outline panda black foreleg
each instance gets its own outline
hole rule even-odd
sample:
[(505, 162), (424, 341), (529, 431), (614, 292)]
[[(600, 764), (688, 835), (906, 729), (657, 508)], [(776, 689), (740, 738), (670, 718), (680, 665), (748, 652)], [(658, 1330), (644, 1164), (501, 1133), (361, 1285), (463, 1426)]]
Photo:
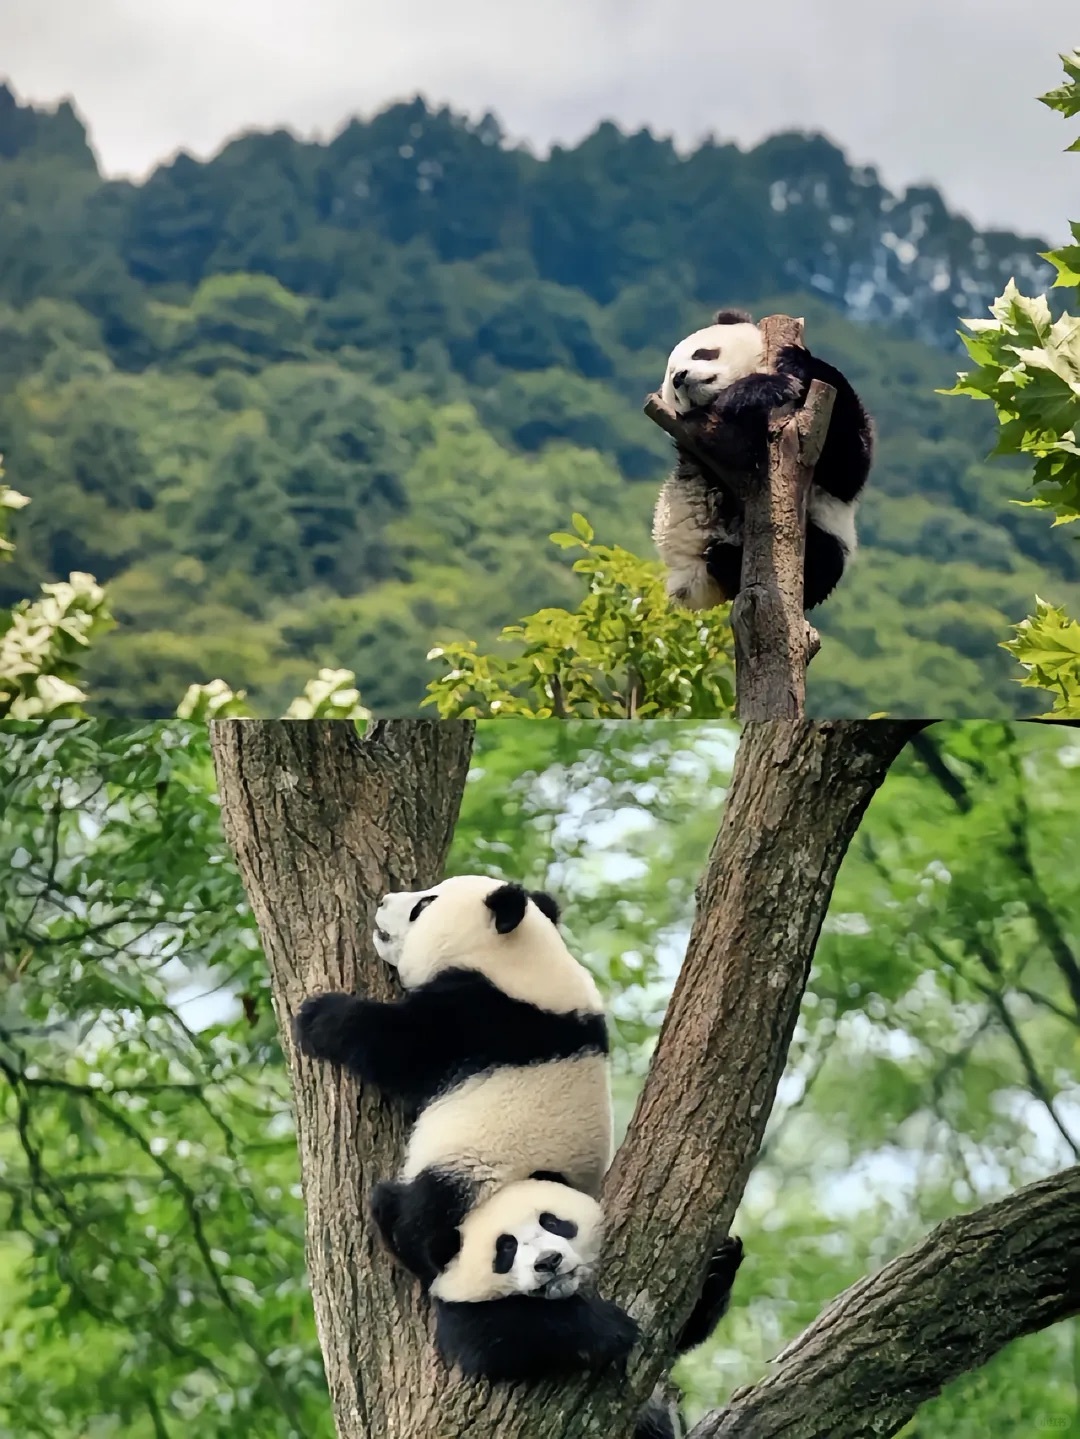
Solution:
[(835, 537), (808, 518), (804, 565), (804, 610), (811, 610), (828, 598), (842, 577), (846, 566), (847, 556), (845, 549)]
[(397, 1099), (414, 1102), (424, 1099), (437, 1088), (445, 1070), (444, 1048), (433, 1042), (430, 1014), (412, 994), (397, 1002), (381, 1003), (342, 992), (327, 992), (306, 998), (294, 1019), (294, 1031), (299, 1048), (307, 1055), (334, 1063)]
[(402, 1265), (415, 1275), (426, 1289), (455, 1256), (460, 1248), (459, 1226), (476, 1201), (477, 1188), (462, 1176), (430, 1168), (409, 1181), (382, 1181), (374, 1187), (370, 1199), (370, 1211), (386, 1246)]
[(836, 394), (825, 441), (815, 469), (814, 483), (821, 490), (846, 503), (854, 502), (865, 485), (873, 459), (873, 430), (871, 421), (862, 403), (847, 378), (835, 367), (815, 356), (810, 356), (810, 377), (832, 386)]
[[(727, 1237), (711, 1256), (699, 1298), (676, 1342), (676, 1355), (680, 1357), (709, 1338), (729, 1307), (731, 1292), (737, 1271), (742, 1261), (743, 1247), (739, 1237)], [(663, 1387), (659, 1387), (638, 1415), (633, 1433), (633, 1439), (677, 1439), (682, 1430), (681, 1405), (664, 1394)]]
[(770, 374), (763, 369), (760, 374), (750, 374), (730, 384), (726, 390), (721, 390), (713, 404), (713, 412), (727, 420), (758, 419), (764, 420), (766, 410), (774, 410), (782, 404), (798, 403), (805, 394), (805, 381), (795, 373)]
[(593, 1293), (579, 1293), (567, 1298), (546, 1302), (533, 1296), (517, 1295), (479, 1303), (436, 1302), (438, 1348), (448, 1365), (457, 1365), (467, 1376), (499, 1382), (535, 1381), (572, 1372), (624, 1364), (640, 1333), (636, 1322), (617, 1305)]

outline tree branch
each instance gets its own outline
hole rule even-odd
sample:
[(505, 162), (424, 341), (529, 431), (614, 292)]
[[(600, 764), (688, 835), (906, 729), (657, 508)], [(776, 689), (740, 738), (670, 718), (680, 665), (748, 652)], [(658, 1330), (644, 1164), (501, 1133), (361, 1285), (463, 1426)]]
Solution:
[[(693, 418), (676, 415), (656, 393), (646, 398), (645, 413), (696, 458), (706, 474), (738, 500), (743, 510), (743, 557), (741, 587), (732, 610), (736, 673), (737, 717), (744, 722), (784, 718), (798, 720), (805, 714), (805, 671), (821, 640), (803, 614), (803, 582), (807, 499), (814, 469), (826, 436), (836, 392), (829, 386), (814, 380), (800, 409), (784, 406), (769, 413), (766, 467), (755, 465), (743, 430), (736, 426), (710, 424), (707, 442)], [(767, 346), (763, 370), (775, 370), (778, 353), (786, 346), (802, 346), (803, 321), (776, 314), (760, 322)]]
[[(768, 1121), (819, 932), (841, 861), (870, 799), (919, 721), (803, 723), (755, 724), (744, 729), (717, 837), (698, 891), (698, 910), (687, 951), (629, 1132), (606, 1178), (603, 1198), (609, 1232), (601, 1268), (601, 1289), (631, 1310), (646, 1333), (626, 1375), (563, 1381), (557, 1389), (557, 1414), (548, 1420), (542, 1401), (528, 1408), (528, 1397), (499, 1411), (499, 1439), (556, 1439), (588, 1433), (621, 1434), (667, 1364), (677, 1335), (699, 1293), (705, 1259), (728, 1231)], [(449, 1439), (458, 1432), (447, 1426), (431, 1439)]]
[(1080, 1313), (1080, 1167), (1074, 1167), (973, 1212), (944, 1222), (906, 1253), (845, 1291), (777, 1358), (775, 1371), (756, 1385), (735, 1392), (726, 1408), (708, 1415), (693, 1430), (690, 1439), (885, 1439), (899, 1430), (924, 1403), (960, 1374), (978, 1367), (1014, 1339)]

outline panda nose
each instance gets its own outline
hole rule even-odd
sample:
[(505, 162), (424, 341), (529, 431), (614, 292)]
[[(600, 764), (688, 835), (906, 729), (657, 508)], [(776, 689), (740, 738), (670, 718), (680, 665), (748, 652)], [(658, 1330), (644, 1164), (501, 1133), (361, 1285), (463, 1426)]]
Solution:
[(682, 388), (685, 384), (688, 372), (685, 368), (676, 372), (672, 378), (674, 388)]
[(555, 1274), (559, 1269), (561, 1262), (561, 1254), (555, 1251), (547, 1251), (536, 1258), (534, 1265), (536, 1271), (549, 1274)]

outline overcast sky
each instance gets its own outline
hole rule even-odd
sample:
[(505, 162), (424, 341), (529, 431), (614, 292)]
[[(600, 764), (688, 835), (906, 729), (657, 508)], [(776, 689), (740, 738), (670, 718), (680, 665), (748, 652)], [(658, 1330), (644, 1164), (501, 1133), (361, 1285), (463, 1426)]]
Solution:
[(512, 135), (542, 148), (553, 140), (575, 141), (606, 116), (633, 127), (644, 123), (687, 144), (709, 131), (747, 144), (785, 126), (823, 129), (860, 162), (872, 162), (893, 187), (926, 179), (941, 185), (950, 204), (978, 221), (1060, 239), (1068, 218), (1080, 218), (1080, 155), (1062, 154), (1078, 130), (1033, 98), (1061, 82), (1060, 52), (1080, 46), (1080, 13), (1074, 0), (917, 0), (779, 0), (673, 4), (666, 0), (381, 0), (12, 0), (0, 0), (0, 69), (24, 100), (74, 99), (108, 174), (140, 174), (181, 147), (206, 157), (240, 129), (287, 125), (303, 135), (330, 136), (350, 114), (369, 115), (389, 101), (418, 92), (476, 115), (492, 108)]

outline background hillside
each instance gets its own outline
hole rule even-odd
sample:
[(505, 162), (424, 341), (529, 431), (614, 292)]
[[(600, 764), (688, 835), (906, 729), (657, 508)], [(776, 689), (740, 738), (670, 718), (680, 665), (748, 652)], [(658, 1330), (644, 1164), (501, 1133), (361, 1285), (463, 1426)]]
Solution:
[(467, 634), (488, 644), (500, 626), (546, 604), (575, 604), (579, 584), (546, 536), (580, 509), (603, 540), (649, 554), (648, 518), (669, 458), (669, 443), (640, 413), (672, 343), (725, 302), (806, 314), (809, 344), (846, 369), (877, 418), (881, 452), (860, 526), (865, 550), (849, 581), (819, 617), (825, 643), (809, 674), (815, 712), (1030, 713), (1001, 641), (1035, 595), (1080, 609), (1078, 548), (1037, 513), (1007, 504), (1025, 495), (1025, 474), (984, 459), (996, 436), (990, 409), (933, 394), (955, 375), (957, 315), (980, 314), (1013, 274), (1026, 291), (1047, 288), (1038, 239), (975, 231), (927, 187), (894, 195), (820, 136), (779, 135), (747, 152), (711, 141), (682, 156), (666, 141), (604, 125), (578, 146), (541, 159), (506, 144), (493, 118), (474, 123), (416, 101), (349, 124), (327, 145), (282, 133), (244, 135), (206, 164), (182, 155), (140, 185), (104, 181), (74, 110), (34, 111), (0, 85), (0, 443), (10, 482), (35, 500), (19, 518), (17, 561), (0, 572), (0, 606), (75, 568), (106, 581), (121, 627), (98, 646), (88, 678), (94, 699), (114, 712), (170, 713), (190, 681), (221, 675), (271, 713), (322, 663), (355, 669), (365, 703), (384, 713), (413, 710), (432, 671), (424, 656), (434, 641)]

